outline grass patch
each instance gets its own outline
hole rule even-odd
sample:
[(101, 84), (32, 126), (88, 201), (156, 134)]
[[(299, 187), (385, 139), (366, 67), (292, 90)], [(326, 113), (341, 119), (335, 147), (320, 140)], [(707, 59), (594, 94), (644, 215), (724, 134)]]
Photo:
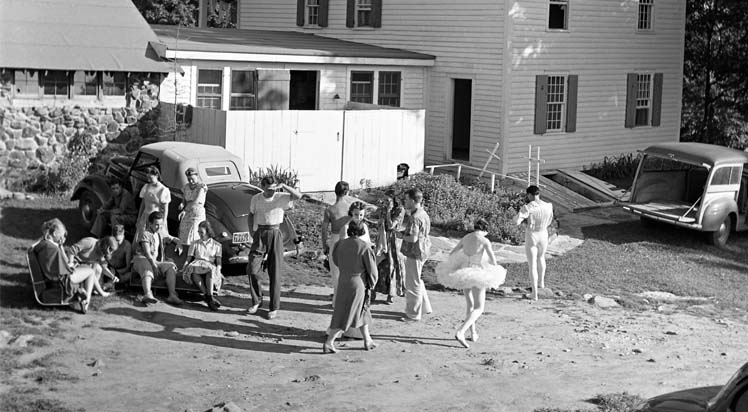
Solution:
[(80, 378), (68, 374), (57, 369), (48, 369), (44, 368), (31, 371), (31, 372), (24, 374), (24, 377), (35, 382), (40, 385), (61, 382), (77, 382)]
[[(748, 254), (744, 253), (744, 246), (748, 241), (748, 232), (731, 235), (732, 248), (720, 249), (706, 244), (701, 233), (673, 227), (647, 227), (633, 220), (619, 223), (590, 226), (581, 228), (585, 240), (583, 244), (561, 256), (548, 259), (547, 285), (555, 290), (560, 290), (566, 293), (618, 295), (623, 306), (635, 308), (655, 304), (634, 295), (646, 291), (660, 291), (672, 293), (676, 295), (706, 298), (721, 309), (748, 309), (748, 285), (745, 281), (745, 275), (748, 271)], [(527, 264), (504, 264), (508, 271), (506, 285), (524, 285), (527, 281)]]
[(4, 411), (23, 412), (81, 412), (85, 410), (81, 408), (73, 409), (66, 406), (59, 401), (41, 396), (35, 391), (19, 391), (14, 389), (0, 395), (0, 410)]

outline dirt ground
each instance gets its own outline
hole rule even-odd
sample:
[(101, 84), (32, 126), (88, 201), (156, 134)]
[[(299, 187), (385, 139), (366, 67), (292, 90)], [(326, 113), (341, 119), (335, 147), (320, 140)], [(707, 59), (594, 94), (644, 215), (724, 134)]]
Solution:
[[(545, 299), (532, 303), (517, 296), (489, 297), (487, 311), (478, 323), (480, 339), (468, 349), (461, 348), (452, 335), (464, 315), (464, 299), (455, 292), (428, 291), (435, 311), (416, 324), (400, 322), (405, 298), (397, 298), (394, 305), (374, 304), (372, 334), (380, 346), (373, 351), (364, 351), (362, 341), (340, 341), (340, 353), (322, 355), (323, 335), (331, 316), (328, 288), (316, 286), (284, 288), (280, 316), (272, 321), (264, 320), (265, 309), (252, 316), (245, 315), (249, 292), (243, 284), (229, 284), (222, 299), (224, 306), (219, 313), (209, 312), (200, 301), (176, 307), (162, 303), (145, 307), (128, 295), (107, 299), (104, 305), (86, 315), (71, 315), (60, 336), (50, 338), (64, 372), (79, 378), (77, 382), (57, 385), (49, 395), (68, 406), (93, 411), (203, 411), (220, 402), (232, 401), (246, 411), (361, 411), (450, 410), (531, 411), (539, 407), (594, 408), (585, 401), (597, 395), (625, 391), (645, 397), (689, 387), (723, 384), (746, 359), (748, 321), (723, 318), (708, 304), (678, 310), (676, 305), (662, 305), (659, 311), (636, 312), (620, 308), (602, 309), (581, 301)], [(562, 218), (562, 231), (574, 236), (575, 220), (626, 218), (593, 213)]]

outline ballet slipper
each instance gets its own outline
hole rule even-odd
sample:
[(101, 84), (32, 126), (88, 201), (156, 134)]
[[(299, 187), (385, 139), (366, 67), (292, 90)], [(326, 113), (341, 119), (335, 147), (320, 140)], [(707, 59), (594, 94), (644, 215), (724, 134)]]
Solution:
[(457, 341), (465, 348), (469, 348), (469, 346), (465, 340), (465, 337), (463, 332), (457, 331), (454, 336)]
[(324, 343), (323, 346), (323, 354), (332, 353), (336, 353), (338, 352), (337, 348), (335, 348), (334, 344), (330, 345), (327, 345), (327, 343)]

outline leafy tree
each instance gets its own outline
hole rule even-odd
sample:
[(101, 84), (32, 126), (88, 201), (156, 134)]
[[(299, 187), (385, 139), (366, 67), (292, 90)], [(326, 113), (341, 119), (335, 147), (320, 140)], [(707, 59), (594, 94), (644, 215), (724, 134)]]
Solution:
[(683, 108), (681, 128), (681, 140), (714, 143), (742, 149), (748, 147), (748, 66), (748, 0), (687, 0), (687, 7), (684, 69)]
[[(132, 0), (136, 7), (144, 17), (148, 23), (155, 24), (179, 25), (187, 27), (194, 27), (198, 25), (199, 11), (199, 0)], [(236, 22), (237, 0), (206, 0), (208, 11), (208, 26), (220, 28), (236, 28)]]

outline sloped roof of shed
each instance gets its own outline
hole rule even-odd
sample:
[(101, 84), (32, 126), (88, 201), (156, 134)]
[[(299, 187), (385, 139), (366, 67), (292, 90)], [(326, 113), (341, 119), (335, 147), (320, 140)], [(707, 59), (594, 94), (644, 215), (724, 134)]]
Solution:
[(158, 42), (158, 38), (130, 0), (0, 0), (0, 67), (63, 70), (170, 72), (170, 64), (161, 60), (149, 42)]
[(166, 43), (169, 50), (207, 52), (286, 55), (303, 56), (405, 59), (432, 61), (436, 58), (430, 55), (403, 50), (341, 40), (308, 33), (285, 31), (180, 27), (177, 35), (177, 26), (159, 25), (151, 25), (162, 43)]

